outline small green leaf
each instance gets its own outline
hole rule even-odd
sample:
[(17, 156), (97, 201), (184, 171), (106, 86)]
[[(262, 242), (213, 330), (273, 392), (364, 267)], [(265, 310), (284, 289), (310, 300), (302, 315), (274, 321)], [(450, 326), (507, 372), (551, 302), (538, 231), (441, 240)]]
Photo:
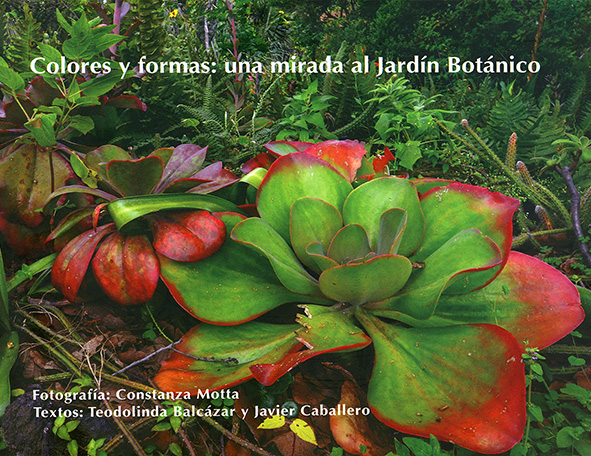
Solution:
[(72, 432), (74, 430), (79, 426), (80, 422), (79, 420), (74, 420), (66, 423), (65, 424), (66, 428), (68, 432)]
[(585, 359), (580, 358), (570, 355), (572, 356), (569, 356), (568, 360), (571, 366), (577, 367), (586, 365), (586, 363)]
[(180, 429), (182, 422), (181, 418), (177, 416), (173, 416), (171, 417), (170, 418), (170, 423), (172, 428), (174, 432), (178, 432), (179, 428)]
[(94, 129), (94, 122), (91, 117), (79, 115), (74, 116), (70, 117), (70, 122), (69, 126), (75, 129), (83, 134), (86, 134)]
[(531, 365), (531, 369), (534, 373), (538, 375), (543, 376), (543, 369), (541, 365), (537, 363), (535, 363)]
[(0, 66), (0, 83), (4, 85), (7, 89), (15, 93), (19, 92), (24, 89), (25, 85), (24, 79), (16, 72), (10, 68), (4, 66)]
[(57, 430), (56, 435), (62, 439), (65, 440), (69, 441), (72, 439), (71, 438), (66, 427), (62, 426), (61, 426), (57, 428)]
[(530, 415), (535, 421), (539, 422), (543, 422), (544, 418), (543, 413), (540, 406), (534, 405), (535, 404), (532, 404), (528, 405), (528, 411)]
[(78, 450), (79, 448), (78, 443), (76, 440), (72, 440), (68, 443), (67, 448), (68, 452), (70, 455), (71, 456), (78, 456)]
[(64, 424), (66, 419), (67, 418), (63, 415), (60, 416), (54, 420), (54, 425), (57, 429), (58, 428)]
[(171, 426), (170, 422), (161, 422), (152, 427), (152, 431), (156, 432), (161, 431), (166, 431), (171, 429)]
[(416, 438), (410, 437), (406, 437), (402, 440), (407, 446), (414, 454), (416, 456), (432, 456), (432, 449), (431, 445), (423, 440)]
[(56, 138), (54, 130), (54, 125), (56, 121), (56, 114), (39, 114), (23, 125), (30, 131), (31, 131), (36, 141), (43, 147), (52, 147), (56, 142)]
[(170, 443), (168, 449), (169, 447), (170, 452), (176, 456), (182, 456), (182, 450), (179, 444), (173, 442), (171, 443)]

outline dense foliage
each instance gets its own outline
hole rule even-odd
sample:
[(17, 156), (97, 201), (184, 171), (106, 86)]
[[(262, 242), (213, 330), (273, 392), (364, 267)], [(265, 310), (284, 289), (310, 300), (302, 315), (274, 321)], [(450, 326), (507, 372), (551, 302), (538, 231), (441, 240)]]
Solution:
[[(586, 43), (591, 30), (591, 1), (465, 0), (448, 3), (398, 0), (100, 0), (8, 0), (0, 4), (0, 392), (3, 438), (13, 453), (27, 447), (32, 454), (245, 455), (468, 455), (496, 453), (518, 456), (590, 454), (591, 442), (589, 358), (591, 298), (591, 59)], [(78, 410), (150, 410), (136, 423), (61, 416), (42, 422), (52, 435), (32, 439), (13, 428), (39, 419), (23, 417), (33, 392), (87, 394), (75, 404)], [(446, 66), (447, 58), (539, 61), (539, 73), (384, 71), (384, 61), (411, 60), (417, 56)], [(305, 410), (313, 406), (330, 410), (353, 405), (368, 413), (354, 416), (309, 416)], [(152, 402), (91, 395), (119, 389), (147, 392)], [(255, 408), (268, 415), (238, 414)], [(176, 401), (165, 393), (181, 392)]]

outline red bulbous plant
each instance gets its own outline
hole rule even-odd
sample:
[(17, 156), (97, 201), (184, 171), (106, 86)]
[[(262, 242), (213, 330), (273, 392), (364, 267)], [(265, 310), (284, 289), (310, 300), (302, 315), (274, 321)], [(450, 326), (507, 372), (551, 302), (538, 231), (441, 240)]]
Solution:
[[(0, 58), (0, 89), (4, 95), (0, 103), (0, 232), (11, 249), (21, 256), (38, 256), (43, 252), (44, 240), (50, 232), (50, 220), (42, 214), (41, 210), (48, 195), (76, 178), (68, 159), (74, 150), (87, 150), (87, 147), (75, 144), (71, 140), (94, 130), (93, 116), (100, 115), (105, 107), (146, 110), (146, 105), (134, 96), (121, 93), (122, 74), (119, 70), (97, 76), (87, 73), (67, 74), (65, 69), (61, 68), (61, 72), (37, 76), (29, 81), (30, 74), (19, 74), (8, 66), (7, 62)], [(57, 10), (58, 21), (71, 37), (63, 43), (61, 52), (48, 44), (38, 44), (42, 62), (60, 62), (62, 58), (86, 64), (96, 59), (111, 46), (120, 41), (124, 37), (111, 33), (116, 26), (99, 26), (96, 20), (87, 20), (85, 15), (70, 25)], [(82, 200), (77, 203), (83, 206), (87, 201)]]
[[(237, 177), (217, 162), (202, 169), (207, 150), (191, 143), (171, 148), (158, 149), (147, 157), (134, 159), (125, 151), (115, 146), (105, 146), (89, 153), (77, 163), (77, 169), (86, 170), (86, 180), (93, 176), (98, 188), (79, 185), (65, 186), (51, 195), (49, 199), (53, 201), (65, 195), (87, 192), (102, 203), (73, 212), (58, 225), (48, 239), (53, 240), (65, 234), (69, 228), (84, 218), (93, 217), (95, 227), (81, 234), (68, 243), (59, 254), (52, 268), (52, 283), (70, 302), (77, 299), (90, 265), (97, 283), (112, 300), (125, 305), (144, 303), (153, 297), (159, 278), (161, 257), (183, 262), (196, 262), (208, 257), (220, 248), (226, 236), (226, 225), (216, 216), (215, 211), (230, 211), (237, 208), (223, 199), (207, 194), (236, 182)], [(106, 209), (110, 219), (98, 226), (99, 215)]]
[[(218, 252), (199, 263), (182, 263), (161, 257), (161, 276), (179, 303), (202, 322), (185, 335), (178, 350), (202, 358), (235, 358), (238, 363), (225, 365), (203, 361), (173, 352), (153, 381), (165, 391), (193, 391), (225, 388), (253, 378), (268, 386), (299, 363), (323, 353), (356, 351), (373, 344), (375, 358), (367, 399), (373, 414), (385, 424), (405, 433), (444, 440), (481, 453), (502, 453), (521, 440), (526, 422), (525, 374), (522, 354), (527, 347), (545, 348), (571, 332), (585, 318), (577, 289), (563, 274), (537, 259), (511, 250), (512, 218), (519, 201), (480, 187), (434, 179), (409, 180), (390, 176), (377, 177), (358, 185), (364, 145), (353, 142), (318, 144), (274, 159), (258, 189), (256, 207), (260, 218), (223, 214), (229, 238)], [(258, 316), (286, 303), (301, 303), (302, 312), (292, 326), (255, 321)]]

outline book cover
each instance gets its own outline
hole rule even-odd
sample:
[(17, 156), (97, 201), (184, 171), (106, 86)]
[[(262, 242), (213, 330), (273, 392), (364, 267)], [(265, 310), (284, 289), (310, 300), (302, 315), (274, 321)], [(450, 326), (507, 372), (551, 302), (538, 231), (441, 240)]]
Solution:
[(589, 332), (591, 194), (589, 1), (512, 1), (172, 0), (32, 1), (6, 0), (0, 7), (0, 88), (3, 93), (0, 114), (0, 380), (1, 454), (24, 456), (105, 455), (294, 456), (591, 455)]

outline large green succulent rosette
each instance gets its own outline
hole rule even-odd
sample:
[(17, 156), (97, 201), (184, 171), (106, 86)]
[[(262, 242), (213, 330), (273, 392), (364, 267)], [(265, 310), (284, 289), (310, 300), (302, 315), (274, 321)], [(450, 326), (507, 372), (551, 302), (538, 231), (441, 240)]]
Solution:
[[(220, 389), (254, 378), (268, 385), (306, 359), (323, 353), (359, 350), (371, 344), (376, 355), (367, 400), (376, 418), (401, 432), (446, 440), (480, 453), (505, 452), (521, 440), (526, 420), (524, 367), (521, 355), (526, 347), (544, 348), (571, 332), (584, 318), (577, 289), (564, 275), (533, 257), (510, 251), (513, 215), (519, 201), (480, 187), (447, 181), (368, 176), (363, 145), (352, 141), (329, 141), (281, 155), (272, 163), (258, 189), (256, 205), (260, 217), (246, 218), (237, 214), (222, 215), (229, 237), (217, 254), (197, 263), (182, 263), (161, 257), (161, 276), (181, 306), (202, 322), (185, 336), (179, 350), (202, 358), (236, 358), (236, 363), (220, 365), (173, 353), (154, 380), (164, 390)], [(286, 303), (301, 303), (303, 310), (293, 325), (279, 325), (254, 321), (260, 315)]]

